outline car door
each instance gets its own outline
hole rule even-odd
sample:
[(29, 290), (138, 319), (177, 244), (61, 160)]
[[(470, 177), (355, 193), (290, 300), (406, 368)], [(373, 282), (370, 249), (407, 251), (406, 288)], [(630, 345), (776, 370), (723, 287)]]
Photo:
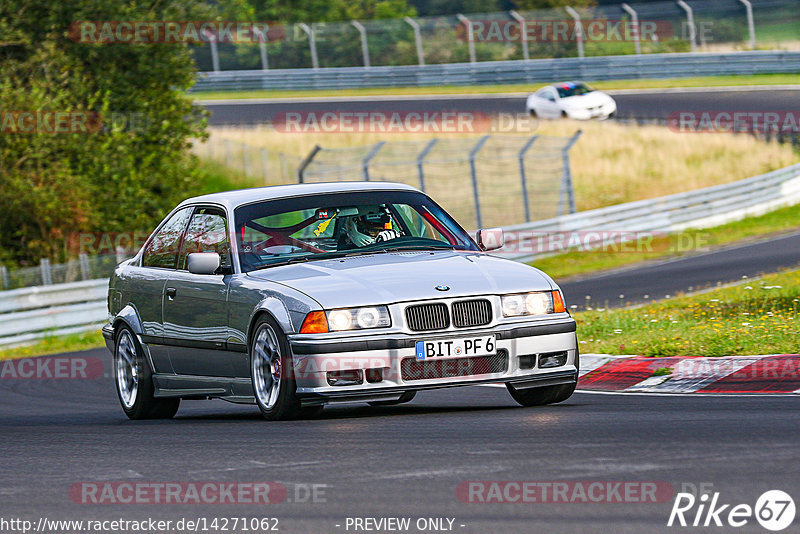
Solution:
[(172, 214), (146, 242), (139, 265), (132, 265), (126, 274), (128, 281), (126, 287), (130, 292), (129, 300), (136, 310), (142, 323), (142, 339), (147, 344), (156, 373), (173, 373), (167, 347), (164, 343), (162, 299), (165, 285), (170, 273), (175, 268), (183, 233), (193, 212), (193, 208), (183, 208)]
[(541, 110), (540, 115), (547, 119), (556, 119), (561, 117), (561, 108), (558, 103), (558, 96), (552, 87), (546, 87), (540, 91), (541, 100), (540, 101)]
[(193, 212), (178, 256), (177, 269), (171, 272), (166, 284), (163, 297), (165, 342), (169, 345), (170, 360), (175, 373), (180, 375), (226, 377), (232, 377), (234, 365), (230, 354), (226, 349), (228, 334), (228, 293), (230, 274), (202, 275), (190, 273), (187, 269), (188, 254), (199, 252), (217, 252), (221, 259), (221, 272), (231, 273), (231, 256), (227, 217), (223, 208), (214, 206), (197, 206)]

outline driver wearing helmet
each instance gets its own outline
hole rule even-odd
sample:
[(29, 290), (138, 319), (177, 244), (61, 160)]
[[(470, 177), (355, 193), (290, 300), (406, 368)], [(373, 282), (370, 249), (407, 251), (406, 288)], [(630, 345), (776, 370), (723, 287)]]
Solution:
[(388, 212), (383, 211), (375, 213), (366, 213), (348, 218), (345, 223), (345, 234), (349, 242), (356, 247), (364, 247), (376, 243), (388, 241), (401, 237), (401, 233), (398, 230), (394, 229)]

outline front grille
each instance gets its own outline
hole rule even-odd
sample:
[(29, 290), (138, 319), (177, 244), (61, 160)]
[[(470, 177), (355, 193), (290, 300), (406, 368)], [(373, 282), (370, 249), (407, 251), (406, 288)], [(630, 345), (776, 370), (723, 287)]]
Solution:
[(479, 300), (472, 300), (455, 302), (452, 306), (453, 323), (455, 327), (470, 327), (486, 325), (490, 323), (492, 319), (492, 307), (490, 301), (483, 299)]
[(401, 361), (401, 375), (404, 381), (411, 381), (431, 379), (461, 377), (503, 373), (508, 369), (508, 352), (502, 348), (494, 355), (478, 357), (473, 357), (446, 359), (430, 359), (419, 361), (414, 358), (407, 358)]
[(406, 320), (410, 329), (414, 331), (425, 331), (445, 329), (449, 327), (450, 323), (450, 319), (448, 309), (446, 305), (442, 303), (428, 304), (410, 306), (405, 310)]

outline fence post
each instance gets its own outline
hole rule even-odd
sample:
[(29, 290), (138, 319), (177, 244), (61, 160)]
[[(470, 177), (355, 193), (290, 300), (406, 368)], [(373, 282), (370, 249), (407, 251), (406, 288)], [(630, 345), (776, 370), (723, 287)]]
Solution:
[(116, 263), (118, 264), (126, 260), (126, 252), (124, 248), (120, 246), (119, 246), (115, 248), (116, 258)]
[(422, 45), (421, 33), (419, 24), (415, 20), (407, 16), (403, 19), (412, 27), (414, 33), (415, 39), (416, 50), (418, 59), (418, 63), (421, 67), (425, 65), (424, 56)]
[(225, 139), (224, 141), (225, 153), (225, 158), (226, 166), (230, 168), (232, 168), (232, 160), (231, 147), (231, 143), (230, 139)]
[(476, 52), (474, 38), (474, 31), (471, 23), (469, 19), (464, 15), (460, 13), (456, 15), (459, 21), (465, 25), (467, 29), (467, 33), (469, 53), (471, 63), (476, 63)]
[(81, 274), (83, 280), (90, 280), (90, 274), (89, 259), (87, 253), (80, 253), (79, 256), (79, 262)]
[(634, 38), (635, 50), (637, 55), (641, 55), (641, 41), (640, 28), (639, 23), (638, 14), (631, 6), (626, 3), (622, 3), (621, 8), (625, 11), (631, 16), (632, 28), (632, 33)]
[(528, 37), (525, 25), (525, 20), (516, 10), (512, 10), (508, 13), (519, 23), (520, 29), (520, 36), (523, 55), (523, 59), (528, 60), (530, 59), (529, 52)]
[(686, 12), (689, 35), (690, 44), (691, 48), (691, 52), (695, 52), (697, 47), (696, 38), (696, 28), (694, 22), (693, 9), (683, 0), (677, 0), (677, 4)]
[(261, 148), (261, 157), (263, 173), (264, 183), (268, 183), (268, 153), (266, 148)]
[(524, 159), (526, 154), (536, 140), (540, 136), (536, 135), (528, 140), (521, 150), (518, 156), (523, 200), (525, 217), (526, 222), (530, 222), (531, 218), (528, 193)]
[(52, 274), (50, 260), (47, 258), (42, 258), (40, 261), (40, 266), (42, 278), (42, 285), (52, 285)]
[(308, 36), (312, 63), (312, 67), (315, 69), (319, 69), (319, 63), (317, 51), (315, 33), (313, 27), (305, 23), (300, 23), (299, 26)]
[(582, 25), (579, 13), (575, 9), (570, 6), (565, 6), (565, 10), (567, 11), (569, 15), (573, 17), (576, 25), (576, 36), (578, 51), (578, 58), (584, 58), (584, 38)]
[(749, 32), (750, 46), (751, 49), (755, 50), (756, 46), (756, 42), (754, 22), (752, 3), (748, 0), (739, 0), (746, 8), (748, 28)]
[(315, 146), (307, 156), (302, 161), (298, 169), (297, 173), (298, 179), (298, 183), (305, 183), (305, 178), (304, 174), (306, 169), (311, 163), (315, 157), (322, 149), (319, 145), (315, 145)]
[(569, 213), (576, 213), (576, 208), (574, 194), (574, 189), (572, 181), (569, 154), (570, 150), (583, 132), (579, 129), (568, 142), (562, 150), (562, 180), (559, 197), (558, 215), (564, 214), (564, 207), (565, 203)]
[(438, 138), (435, 138), (430, 141), (420, 153), (417, 158), (417, 165), (418, 173), (420, 184), (420, 189), (425, 193), (424, 164), (424, 160), (430, 152), (434, 147), (438, 141)]
[(212, 59), (212, 67), (215, 72), (220, 71), (220, 67), (218, 51), (217, 44), (217, 36), (210, 30), (206, 29), (204, 33), (209, 42)]
[(10, 287), (10, 283), (8, 270), (6, 266), (0, 266), (0, 281), (1, 279), (3, 285), (3, 289), (7, 289)]
[(380, 141), (374, 145), (362, 162), (364, 181), (370, 181), (369, 169), (369, 165), (373, 158), (377, 155), (381, 148), (385, 145), (385, 141)]
[(268, 37), (268, 27), (266, 26), (262, 29), (254, 27), (253, 32), (258, 36), (259, 42), (261, 60), (262, 66), (262, 70), (269, 70), (269, 65), (266, 45)]
[(469, 154), (469, 158), (474, 200), (476, 213), (476, 221), (478, 230), (482, 228), (482, 222), (481, 207), (479, 195), (479, 191), (475, 159), (478, 153), (491, 136), (487, 135), (482, 137), (471, 150)]
[(366, 28), (358, 21), (354, 20), (350, 23), (359, 31), (361, 43), (363, 62), (365, 68), (370, 68), (370, 61), (368, 45)]

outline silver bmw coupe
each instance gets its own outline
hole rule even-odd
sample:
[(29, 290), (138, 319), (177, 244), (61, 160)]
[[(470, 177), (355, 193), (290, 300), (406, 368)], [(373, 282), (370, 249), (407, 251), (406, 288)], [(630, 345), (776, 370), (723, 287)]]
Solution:
[(501, 230), (478, 230), (475, 241), (439, 205), (417, 189), (399, 183), (353, 182), (279, 186), (206, 195), (181, 202), (162, 222), (135, 257), (120, 264), (111, 277), (108, 296), (110, 319), (102, 332), (113, 357), (117, 390), (123, 410), (131, 419), (170, 418), (177, 412), (180, 400), (217, 398), (237, 403), (256, 404), (265, 418), (272, 420), (314, 416), (327, 404), (363, 402), (378, 406), (409, 402), (419, 390), (493, 383), (505, 384), (512, 397), (523, 406), (550, 404), (569, 399), (576, 386), (579, 363), (575, 322), (567, 312), (561, 290), (548, 276), (533, 267), (486, 254), (503, 245)]

